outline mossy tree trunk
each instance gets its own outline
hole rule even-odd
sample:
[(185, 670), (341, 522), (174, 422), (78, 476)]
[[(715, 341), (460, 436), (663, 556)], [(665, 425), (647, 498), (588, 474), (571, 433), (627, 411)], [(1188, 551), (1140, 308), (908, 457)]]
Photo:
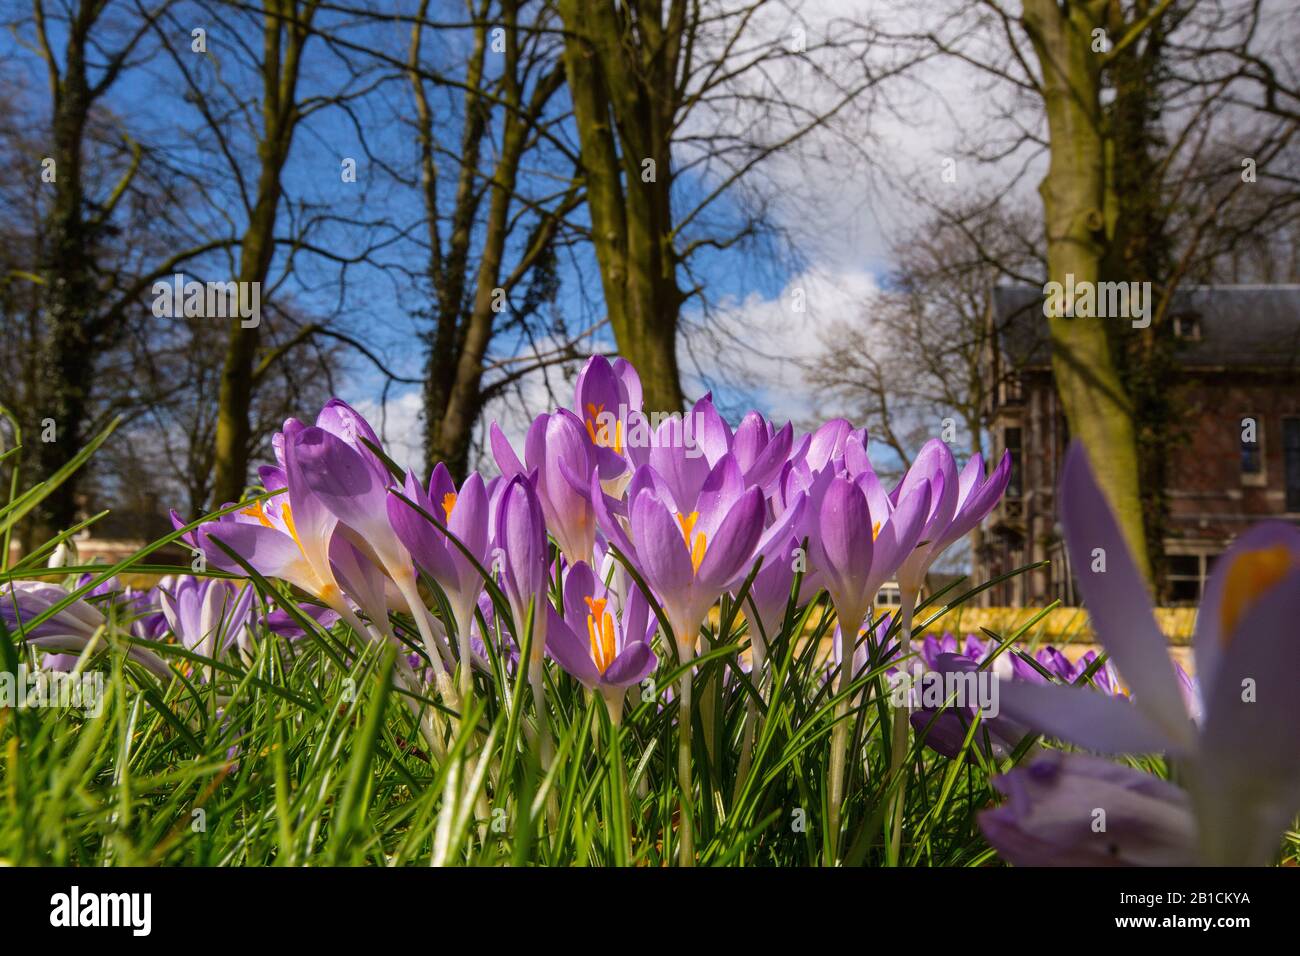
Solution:
[[(1025, 0), (1022, 19), (1040, 64), (1050, 143), (1049, 169), (1040, 186), (1045, 212), (1049, 280), (1064, 283), (1071, 274), (1075, 283), (1098, 283), (1106, 247), (1106, 143), (1101, 102), (1102, 50), (1095, 50), (1097, 31), (1106, 29), (1107, 0), (1069, 1)], [(1139, 484), (1139, 463), (1132, 405), (1113, 361), (1107, 324), (1118, 319), (1072, 317), (1067, 314), (1050, 317), (1053, 374), (1071, 432), (1087, 449), (1091, 463), (1144, 576), (1150, 576)]]
[(681, 100), (678, 80), (687, 32), (688, 4), (683, 0), (621, 4), (608, 0), (558, 0), (565, 27), (565, 60), (577, 128), (595, 251), (608, 315), (620, 354), (638, 367), (647, 410), (676, 411), (683, 405), (676, 350), (679, 312), (685, 296), (678, 283), (671, 200), (671, 140)]
[[(576, 186), (553, 205), (535, 204), (536, 223), (520, 241), (512, 233), (518, 207), (517, 184), (522, 166), (551, 99), (564, 83), (563, 64), (533, 56), (523, 49), (525, 35), (535, 24), (519, 22), (520, 2), (501, 0), (499, 20), (483, 19), (476, 23), (465, 75), (459, 161), (448, 235), (444, 241), (439, 224), (444, 215), (439, 195), (435, 123), (420, 66), (421, 39), (428, 2), (422, 3), (412, 29), (407, 73), (415, 100), (422, 194), (430, 253), (428, 271), (434, 303), (424, 380), (425, 452), (428, 468), (442, 461), (459, 481), (467, 474), (474, 427), (491, 391), (484, 388), (485, 360), (500, 317), (522, 324), (552, 291), (537, 292), (548, 284), (554, 258), (552, 245), (561, 218), (579, 202)], [(499, 25), (504, 31), (504, 67), (498, 72), (484, 69), (489, 30)], [(490, 168), (481, 168), (482, 143), (494, 128), (494, 113), (499, 110), (500, 139)], [(506, 262), (512, 240), (522, 246), (517, 256)], [(531, 276), (523, 300), (511, 294)], [(477, 268), (470, 264), (477, 236)], [(486, 215), (478, 214), (484, 197), (487, 201)]]
[[(257, 148), (259, 168), (254, 202), (242, 240), (236, 282), (265, 284), (275, 250), (275, 233), (279, 204), (283, 193), (282, 174), (301, 115), (296, 95), (302, 57), (316, 5), (310, 1), (300, 9), (296, 0), (268, 0), (263, 18), (262, 93), (262, 128)], [(261, 339), (260, 321), (246, 328), (239, 314), (230, 319), (226, 350), (220, 381), (212, 502), (214, 507), (239, 500), (244, 492), (251, 450), (251, 416), (256, 378), (254, 370)]]

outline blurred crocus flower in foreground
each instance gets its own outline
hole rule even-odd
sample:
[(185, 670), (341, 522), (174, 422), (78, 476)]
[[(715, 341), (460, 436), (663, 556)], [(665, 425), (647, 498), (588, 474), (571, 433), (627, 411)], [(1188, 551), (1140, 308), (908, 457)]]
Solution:
[[(1118, 764), (1103, 772), (1083, 755), (1054, 755), (1008, 773), (997, 786), (1013, 797), (1006, 805), (983, 814), (982, 826), (990, 841), (1014, 864), (1078, 863), (1081, 856), (1142, 863), (1187, 859), (1210, 865), (1260, 865), (1275, 856), (1280, 837), (1300, 806), (1300, 693), (1300, 642), (1295, 634), (1300, 616), (1300, 529), (1274, 521), (1245, 531), (1220, 559), (1207, 583), (1194, 638), (1197, 677), (1204, 696), (1200, 707), (1190, 706), (1155, 621), (1145, 587), (1080, 445), (1067, 454), (1060, 498), (1066, 545), (1094, 626), (1132, 696), (1107, 696), (1087, 688), (1011, 682), (1001, 687), (1002, 713), (1040, 732), (1104, 755), (1166, 753), (1188, 787), (1185, 792)], [(1107, 831), (1092, 833), (1095, 808), (1107, 811)], [(1105, 852), (1101, 856), (1080, 850), (1090, 839)]]
[[(104, 615), (96, 608), (83, 600), (77, 599), (32, 629), (25, 624), (69, 596), (68, 592), (54, 584), (30, 581), (15, 581), (0, 588), (0, 617), (11, 637), (21, 636), (25, 642), (46, 651), (79, 654), (95, 641), (100, 648), (107, 646), (100, 631), (107, 624)], [(171, 678), (171, 672), (165, 662), (144, 648), (132, 646), (127, 649), (127, 656), (162, 678)]]

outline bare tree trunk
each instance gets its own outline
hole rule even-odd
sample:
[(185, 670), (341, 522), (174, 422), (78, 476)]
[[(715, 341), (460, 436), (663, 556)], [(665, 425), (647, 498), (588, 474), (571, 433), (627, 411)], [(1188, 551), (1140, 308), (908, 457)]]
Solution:
[[(429, 275), (436, 304), (424, 380), (425, 450), (428, 466), (443, 462), (458, 480), (467, 473), (474, 427), (488, 395), (484, 391), (485, 362), (501, 309), (519, 307), (507, 297), (544, 258), (555, 235), (557, 220), (576, 203), (577, 189), (556, 205), (534, 209), (540, 218), (510, 266), (506, 264), (519, 173), (536, 126), (564, 79), (562, 64), (526, 57), (521, 44), (534, 23), (520, 24), (518, 0), (501, 0), (499, 21), (504, 29), (504, 67), (498, 74), (483, 67), (490, 17), (487, 3), (475, 25), (473, 45), (467, 62), (457, 184), (451, 216), (452, 229), (444, 247), (439, 230), (438, 168), (435, 158), (435, 125), (419, 66), (421, 37), (428, 0), (424, 0), (412, 29), (407, 68), (415, 100), (422, 186), (429, 246)], [(481, 144), (493, 125), (493, 110), (501, 110), (501, 140), (485, 191), (481, 186)], [(482, 227), (477, 269), (470, 265), (471, 240)], [(483, 196), (489, 197), (487, 213), (480, 224), (478, 214)], [(517, 312), (512, 318), (526, 320), (528, 315)], [(466, 288), (473, 289), (467, 304)]]
[(671, 0), (666, 23), (662, 23), (662, 4), (640, 3), (634, 26), (626, 9), (610, 0), (559, 0), (566, 31), (565, 58), (578, 133), (595, 249), (608, 313), (620, 353), (639, 369), (647, 410), (679, 411), (682, 397), (676, 351), (676, 333), (683, 294), (677, 281), (671, 208), (671, 136), (679, 101), (676, 79), (686, 22), (686, 2)]
[[(1062, 283), (1072, 274), (1075, 284), (1098, 282), (1105, 245), (1105, 146), (1101, 120), (1100, 89), (1101, 55), (1093, 51), (1094, 31), (1105, 27), (1106, 0), (1060, 4), (1054, 0), (1025, 0), (1024, 23), (1040, 62), (1051, 149), (1049, 170), (1040, 187), (1046, 217), (1049, 279)], [(1112, 359), (1105, 322), (1114, 320), (1063, 316), (1050, 317), (1053, 373), (1071, 433), (1085, 444), (1093, 468), (1144, 576), (1150, 576), (1139, 492), (1137, 447), (1131, 407)]]
[[(315, 4), (309, 1), (300, 14), (295, 0), (268, 0), (264, 17), (262, 74), (263, 88), (263, 132), (258, 144), (259, 168), (256, 198), (242, 242), (238, 283), (265, 283), (275, 247), (275, 229), (282, 188), (281, 177), (299, 118), (297, 87), (302, 54)], [(238, 314), (230, 319), (226, 354), (220, 381), (212, 502), (214, 506), (239, 500), (244, 491), (250, 454), (251, 412), (255, 385), (254, 367), (260, 342), (260, 321), (246, 328)]]
[[(49, 478), (73, 458), (84, 441), (96, 348), (103, 329), (99, 320), (93, 250), (96, 228), (86, 215), (83, 176), (83, 141), (93, 97), (87, 81), (86, 45), (99, 12), (92, 4), (82, 3), (77, 8), (68, 33), (62, 76), (47, 49), (53, 98), (54, 200), (47, 222), (48, 236), (41, 265), (44, 330), (37, 358), (37, 401), (24, 413), (24, 441), (34, 452), (40, 478)], [(79, 477), (74, 474), (43, 500), (36, 515), (34, 540), (40, 541), (75, 523)], [(42, 9), (36, 7), (44, 35)], [(52, 441), (45, 426), (53, 422)]]

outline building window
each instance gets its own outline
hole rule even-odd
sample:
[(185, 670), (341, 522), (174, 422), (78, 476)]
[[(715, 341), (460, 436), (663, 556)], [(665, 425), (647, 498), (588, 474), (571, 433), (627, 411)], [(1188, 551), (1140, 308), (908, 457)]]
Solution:
[(1201, 340), (1201, 326), (1199, 316), (1193, 315), (1176, 315), (1173, 319), (1173, 330), (1176, 338), (1197, 341)]
[(1286, 511), (1291, 512), (1300, 512), (1300, 417), (1283, 418), (1283, 451)]
[(1242, 477), (1261, 476), (1264, 470), (1263, 447), (1263, 424), (1258, 415), (1247, 415), (1240, 417), (1240, 465)]
[(1022, 494), (1022, 466), (1021, 429), (1017, 427), (1009, 427), (1004, 430), (1004, 446), (1011, 456), (1010, 474), (1005, 496), (1009, 498), (1020, 498)]
[(1005, 400), (1008, 402), (1019, 402), (1023, 400), (1022, 384), (1020, 373), (1012, 371), (1006, 376), (1005, 383)]
[(1177, 605), (1200, 604), (1205, 580), (1214, 563), (1215, 555), (1199, 554), (1168, 555), (1166, 580), (1169, 603)]

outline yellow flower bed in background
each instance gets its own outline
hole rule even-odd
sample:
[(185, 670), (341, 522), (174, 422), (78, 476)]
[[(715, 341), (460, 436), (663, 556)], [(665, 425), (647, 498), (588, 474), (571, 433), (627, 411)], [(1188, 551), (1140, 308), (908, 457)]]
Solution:
[[(984, 608), (960, 606), (949, 611), (928, 626), (926, 632), (941, 633), (948, 630), (959, 637), (971, 632), (984, 637), (982, 628), (987, 628), (997, 634), (1007, 636), (1032, 619), (1042, 609), (1036, 608), (994, 607)], [(1024, 644), (1040, 644), (1095, 643), (1096, 637), (1085, 609), (1074, 607), (1060, 607), (1052, 610), (1026, 632), (1022, 639)], [(1157, 624), (1171, 644), (1182, 645), (1190, 643), (1195, 625), (1196, 607), (1167, 607), (1155, 609)], [(917, 612), (916, 620), (917, 626), (930, 620), (934, 612), (928, 609)]]

